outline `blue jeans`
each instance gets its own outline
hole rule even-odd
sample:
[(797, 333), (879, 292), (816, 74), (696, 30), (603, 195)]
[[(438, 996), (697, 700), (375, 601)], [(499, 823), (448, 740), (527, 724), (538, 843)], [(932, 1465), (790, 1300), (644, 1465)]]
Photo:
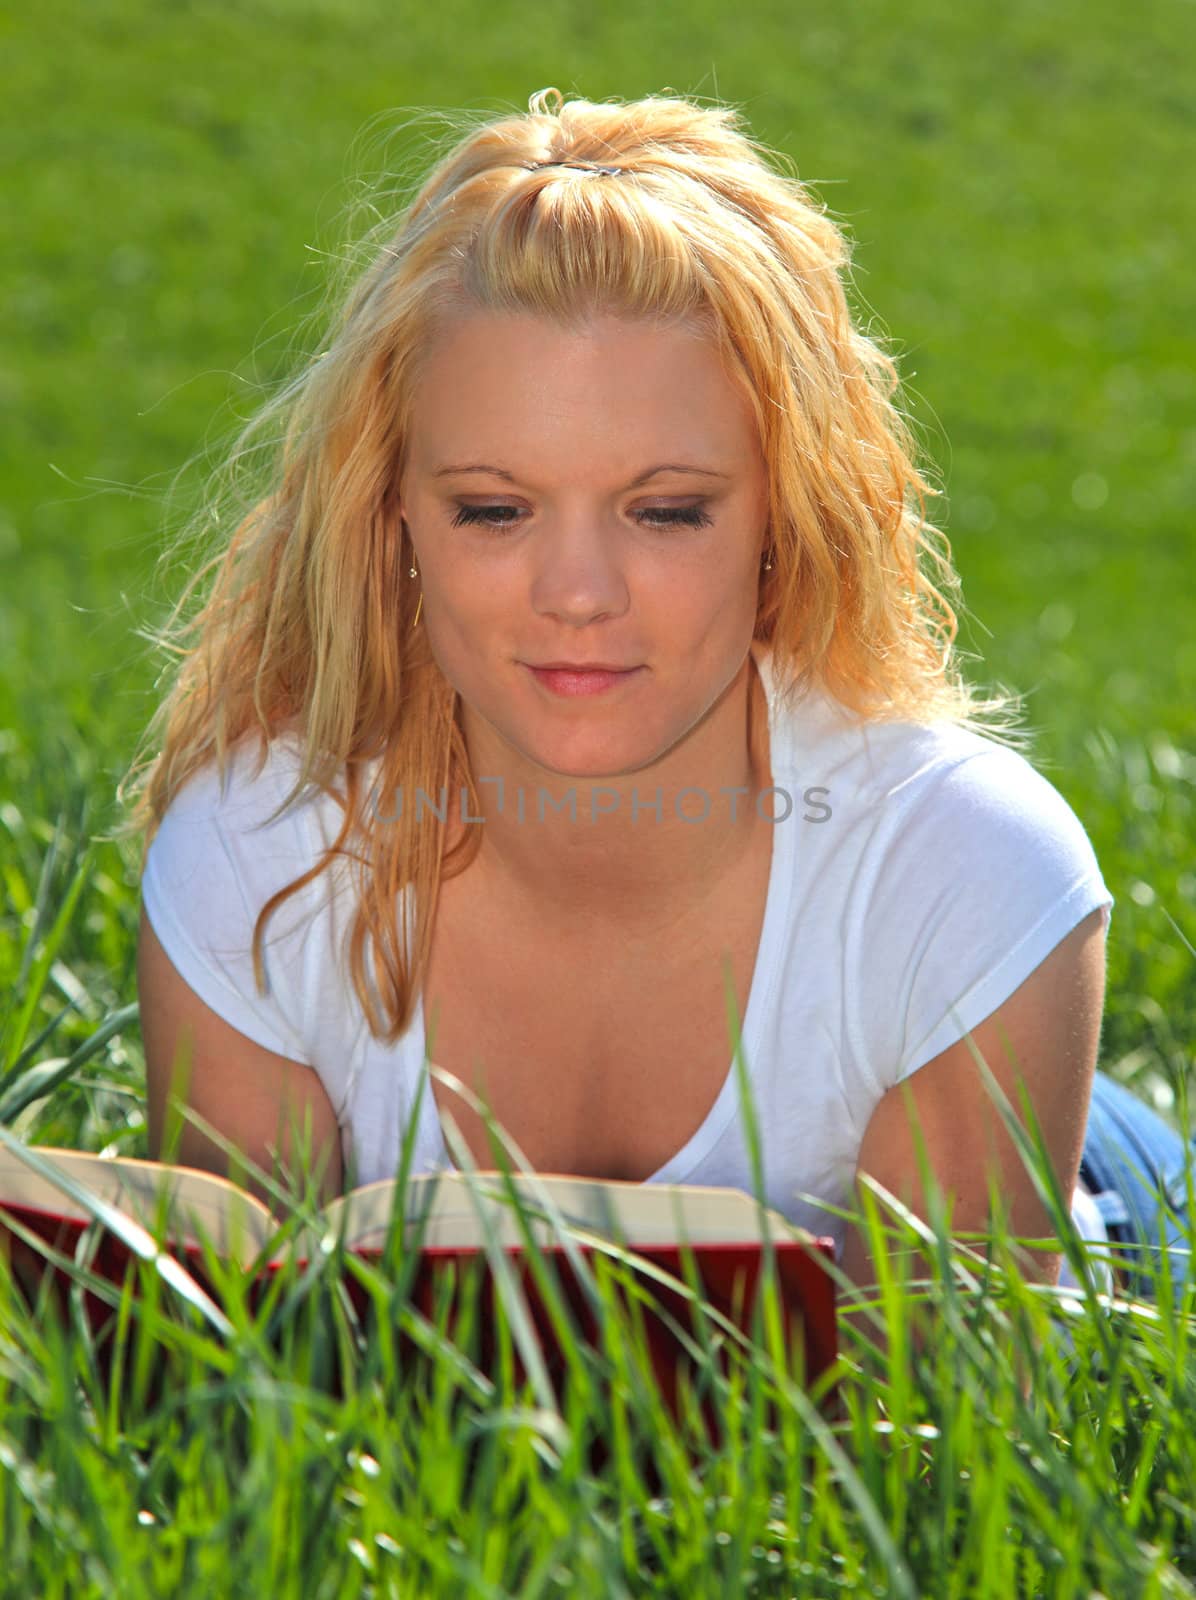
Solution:
[(1178, 1297), (1190, 1275), (1191, 1228), (1185, 1167), (1191, 1147), (1196, 1184), (1196, 1149), (1131, 1091), (1104, 1073), (1096, 1072), (1080, 1171), (1081, 1178), (1094, 1196), (1121, 1265), (1123, 1286), (1136, 1298), (1155, 1299), (1161, 1290), (1162, 1250), (1165, 1245), (1170, 1264), (1174, 1294)]

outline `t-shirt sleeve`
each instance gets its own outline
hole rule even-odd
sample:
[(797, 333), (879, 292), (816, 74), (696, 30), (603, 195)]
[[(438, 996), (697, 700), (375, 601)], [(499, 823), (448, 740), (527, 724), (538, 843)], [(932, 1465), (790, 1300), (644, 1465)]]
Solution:
[(1018, 753), (992, 743), (960, 759), (922, 782), (910, 782), (877, 803), (875, 833), (861, 877), (848, 971), (855, 996), (853, 1033), (861, 1066), (881, 1094), (965, 1036), (1009, 998), (1073, 928), (1098, 908), (1107, 932), (1112, 901), (1083, 825), (1059, 792)]
[(266, 992), (257, 989), (251, 953), (256, 918), (269, 897), (314, 865), (311, 836), (302, 816), (293, 810), (270, 822), (269, 816), (285, 797), (291, 776), (284, 761), (274, 755), (261, 776), (250, 782), (253, 765), (238, 757), (222, 785), (213, 766), (192, 778), (171, 802), (147, 851), (141, 886), (145, 913), (167, 956), (186, 983), (224, 1021), (258, 1045), (295, 1061), (312, 1065), (303, 1006), (305, 965), (313, 958), (309, 884), (281, 903), (265, 921), (262, 948)]

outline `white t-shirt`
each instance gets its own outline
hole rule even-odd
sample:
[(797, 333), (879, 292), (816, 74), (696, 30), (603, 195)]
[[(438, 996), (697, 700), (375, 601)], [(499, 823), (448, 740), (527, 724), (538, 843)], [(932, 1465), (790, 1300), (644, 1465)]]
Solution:
[[(768, 703), (772, 781), (778, 791), (761, 809), (776, 818), (765, 915), (741, 1037), (760, 1135), (765, 1201), (792, 1220), (843, 1245), (847, 1223), (819, 1205), (848, 1206), (861, 1137), (881, 1096), (993, 1013), (1086, 914), (1113, 905), (1088, 838), (1068, 803), (1022, 756), (956, 725), (864, 724), (815, 690), (784, 707), (777, 697), (769, 655), (755, 648)], [(191, 780), (173, 801), (148, 852), (142, 888), (146, 913), (173, 966), (206, 1004), (255, 1043), (316, 1069), (340, 1123), (345, 1157), (359, 1184), (394, 1175), (425, 1065), (423, 1002), (401, 1040), (389, 1047), (370, 1035), (342, 949), (353, 911), (346, 865), (339, 861), (271, 914), (263, 939), (267, 994), (255, 990), (250, 950), (255, 917), (268, 897), (313, 865), (336, 836), (344, 813), (329, 795), (310, 789), (287, 813), (268, 821), (298, 776), (298, 746), (290, 737), (275, 742), (255, 779), (256, 749), (242, 747), (222, 791), (213, 766)], [(701, 1127), (648, 1181), (754, 1188), (730, 1045), (727, 1078)], [(453, 1167), (429, 1083), (420, 1102), (412, 1171)], [(1092, 1238), (1094, 1210), (1080, 1198), (1072, 1208), (1083, 1236)]]

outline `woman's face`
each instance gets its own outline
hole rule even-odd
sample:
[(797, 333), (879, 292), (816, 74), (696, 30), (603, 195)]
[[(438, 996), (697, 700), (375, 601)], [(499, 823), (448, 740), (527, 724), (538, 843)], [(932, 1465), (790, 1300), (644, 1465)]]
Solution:
[[(768, 502), (766, 470), (750, 406), (726, 373), (712, 344), (692, 327), (598, 316), (577, 330), (528, 314), (472, 312), (445, 329), (428, 352), (415, 399), (399, 499), (416, 552), (423, 594), (421, 622), (437, 664), (459, 693), (471, 754), (495, 735), (548, 773), (597, 778), (638, 772), (664, 757), (698, 724), (742, 670), (754, 632)], [(561, 663), (632, 668), (597, 693), (567, 694), (565, 680), (540, 677), (531, 669)]]

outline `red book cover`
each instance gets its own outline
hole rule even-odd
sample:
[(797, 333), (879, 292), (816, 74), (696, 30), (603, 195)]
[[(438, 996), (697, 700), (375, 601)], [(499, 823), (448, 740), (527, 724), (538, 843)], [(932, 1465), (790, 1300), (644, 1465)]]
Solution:
[[(770, 1245), (759, 1237), (757, 1204), (738, 1190), (677, 1190), (702, 1238), (684, 1228), (685, 1247), (663, 1213), (666, 1195), (647, 1186), (550, 1177), (526, 1192), (559, 1200), (572, 1228), (581, 1205), (590, 1207), (581, 1225), (595, 1231), (594, 1206), (616, 1204), (623, 1239), (608, 1252), (582, 1234), (574, 1237), (574, 1256), (593, 1272), (596, 1254), (607, 1254), (616, 1296), (641, 1327), (652, 1371), (665, 1409), (678, 1419), (682, 1372), (693, 1390), (707, 1390), (701, 1410), (713, 1429), (709, 1360), (729, 1372), (735, 1335), (719, 1324), (717, 1313), (750, 1337), (766, 1276), (766, 1252), (771, 1248), (785, 1367), (790, 1379), (807, 1387), (834, 1365), (837, 1354), (834, 1282), (824, 1265), (835, 1257), (831, 1240), (801, 1233), (768, 1211)], [(462, 1284), (476, 1270), (474, 1358), (483, 1372), (494, 1373), (499, 1353), (496, 1254), (508, 1264), (506, 1291), (525, 1306), (541, 1368), (560, 1402), (568, 1360), (525, 1241), (512, 1238), (513, 1218), (493, 1209), (488, 1227), (467, 1209), (463, 1174), (409, 1180), (409, 1191), (430, 1194), (433, 1206), (412, 1220), (419, 1259), (411, 1270), (407, 1304), (431, 1324), (448, 1296), (447, 1337), (453, 1336)], [(113, 1205), (138, 1201), (121, 1215), (150, 1219), (144, 1204), (168, 1178), (182, 1182), (182, 1194), (203, 1203), (202, 1236), (220, 1244), (213, 1222), (222, 1222), (233, 1195), (254, 1211), (255, 1227), (222, 1254), (257, 1261), (271, 1235), (269, 1211), (227, 1180), (189, 1168), (36, 1149), (31, 1156), (50, 1158), (88, 1191)], [(127, 1238), (79, 1200), (79, 1193), (57, 1192), (8, 1149), (0, 1150), (0, 1222), (6, 1212), (63, 1258), (74, 1259), (84, 1228), (96, 1228), (83, 1258), (93, 1275), (119, 1287), (134, 1255)], [(564, 1244), (550, 1235), (535, 1240), (559, 1315), (566, 1315), (573, 1339), (603, 1349), (602, 1311), (575, 1272)], [(39, 1246), (0, 1226), (0, 1245), (10, 1261), (14, 1279), (32, 1300), (44, 1284), (59, 1311), (65, 1310), (69, 1269), (54, 1266)], [(379, 1183), (344, 1198), (361, 1208), (348, 1216), (359, 1228), (346, 1234), (345, 1251), (377, 1263), (395, 1185)], [(205, 1269), (202, 1248), (190, 1234), (172, 1240), (170, 1252), (218, 1307), (219, 1294)], [(87, 1288), (82, 1303), (102, 1359), (106, 1360), (116, 1310)], [(356, 1315), (365, 1319), (372, 1311), (372, 1296), (349, 1270), (342, 1277)], [(695, 1290), (709, 1309), (704, 1335), (688, 1290), (684, 1257), (688, 1247), (696, 1275)], [(261, 1265), (249, 1302), (260, 1305), (280, 1260)], [(512, 1339), (515, 1384), (528, 1376), (518, 1340)], [(311, 1239), (292, 1239), (290, 1255), (307, 1260)], [(398, 1347), (415, 1361), (421, 1354), (404, 1334)], [(339, 1218), (340, 1199), (321, 1213), (331, 1223)], [(711, 1237), (723, 1219), (734, 1238)], [(646, 1243), (636, 1243), (637, 1217)]]

